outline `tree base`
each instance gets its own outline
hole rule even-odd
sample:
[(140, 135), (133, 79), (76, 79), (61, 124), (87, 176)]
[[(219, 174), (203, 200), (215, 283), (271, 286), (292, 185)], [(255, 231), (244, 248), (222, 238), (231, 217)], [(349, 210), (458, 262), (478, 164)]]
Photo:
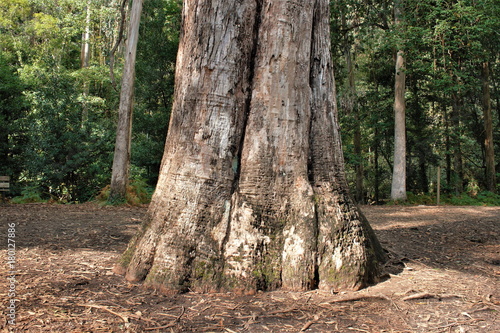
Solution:
[[(263, 222), (261, 213), (238, 200), (233, 201), (234, 209), (231, 221), (223, 220), (213, 227), (211, 234), (214, 238), (207, 239), (206, 234), (199, 234), (189, 237), (180, 230), (169, 230), (175, 237), (162, 237), (151, 230), (157, 229), (151, 219), (134, 238), (113, 271), (117, 274), (125, 275), (126, 279), (133, 282), (144, 281), (144, 285), (169, 294), (191, 291), (204, 293), (217, 292), (231, 292), (248, 295), (260, 290), (266, 291), (280, 289), (295, 291), (318, 289), (336, 292), (347, 290), (358, 290), (378, 282), (381, 274), (381, 265), (387, 258), (365, 218), (348, 197), (343, 195), (311, 195), (308, 200), (302, 199), (301, 210), (284, 211), (275, 218), (266, 220), (267, 228), (258, 228)], [(136, 260), (145, 258), (144, 253), (150, 253), (150, 261)], [(207, 243), (211, 245), (211, 253), (207, 256)], [(169, 249), (162, 255), (158, 254), (159, 249)]]

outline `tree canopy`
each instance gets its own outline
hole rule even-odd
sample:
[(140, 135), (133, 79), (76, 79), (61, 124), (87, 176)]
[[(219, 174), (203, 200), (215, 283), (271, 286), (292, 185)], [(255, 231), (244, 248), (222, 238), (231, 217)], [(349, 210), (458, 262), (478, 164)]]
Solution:
[[(395, 25), (392, 1), (340, 0), (330, 2), (332, 50), (337, 86), (340, 122), (349, 183), (358, 200), (364, 202), (382, 202), (390, 197), (394, 142), (394, 60), (399, 47), (404, 51), (406, 58), (406, 93), (407, 187), (410, 202), (417, 194), (421, 203), (431, 203), (436, 192), (437, 168), (442, 168), (442, 191), (449, 196), (448, 200), (466, 204), (471, 197), (482, 197), (484, 202), (498, 203), (498, 185), (491, 187), (491, 153), (487, 145), (485, 85), (488, 89), (491, 113), (492, 145), (497, 154), (500, 148), (499, 76), (500, 8), (497, 0), (401, 0), (404, 11), (403, 24)], [(97, 196), (109, 184), (118, 108), (119, 95), (111, 81), (109, 69), (111, 52), (119, 36), (122, 0), (89, 1), (5, 0), (0, 3), (0, 174), (12, 176), (11, 196), (68, 202), (87, 201)], [(177, 0), (150, 0), (145, 2), (141, 22), (137, 59), (134, 123), (132, 139), (131, 178), (138, 188), (155, 188), (170, 115), (174, 85), (173, 80), (180, 28), (181, 2)], [(124, 61), (122, 40), (115, 51), (114, 74), (119, 84)], [(82, 67), (81, 52), (86, 28), (89, 32), (89, 66)], [(494, 173), (500, 171), (500, 163), (493, 157)], [(488, 75), (483, 74), (487, 63)]]

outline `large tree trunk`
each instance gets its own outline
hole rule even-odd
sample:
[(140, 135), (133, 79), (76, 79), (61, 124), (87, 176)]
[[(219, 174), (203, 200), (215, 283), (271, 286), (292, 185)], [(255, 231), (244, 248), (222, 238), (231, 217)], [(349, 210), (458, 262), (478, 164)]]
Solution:
[(118, 121), (114, 154), (109, 200), (111, 202), (120, 202), (126, 200), (126, 192), (128, 184), (130, 159), (133, 105), (135, 74), (135, 63), (137, 46), (139, 31), (140, 18), (142, 10), (143, 0), (133, 0), (127, 42), (124, 69), (121, 84), (120, 100), (118, 116)]
[(187, 290), (213, 291), (217, 290), (250, 291), (276, 289), (305, 290), (318, 287), (325, 289), (358, 289), (377, 280), (379, 263), (385, 257), (367, 221), (354, 205), (347, 192), (334, 96), (334, 85), (330, 52), (328, 0), (296, 2), (263, 0), (259, 1), (184, 1), (183, 30), (178, 56), (175, 99), (158, 185), (151, 203), (147, 221), (131, 242), (115, 271), (126, 274), (127, 279), (175, 292)]
[(483, 90), (482, 99), (485, 135), (485, 139), (484, 144), (485, 148), (486, 182), (486, 187), (489, 192), (496, 192), (496, 182), (495, 161), (494, 154), (493, 131), (493, 124), (490, 93), (489, 66), (489, 62), (484, 62), (482, 68), (482, 92)]
[[(395, 77), (395, 100), (394, 104), (395, 122), (394, 158), (393, 175), (391, 189), (391, 200), (406, 200), (406, 137), (405, 114), (406, 107), (405, 102), (405, 80), (406, 82), (405, 65), (404, 52), (400, 50), (396, 54)], [(394, 11), (396, 26), (401, 23), (403, 12), (402, 5), (396, 0)]]

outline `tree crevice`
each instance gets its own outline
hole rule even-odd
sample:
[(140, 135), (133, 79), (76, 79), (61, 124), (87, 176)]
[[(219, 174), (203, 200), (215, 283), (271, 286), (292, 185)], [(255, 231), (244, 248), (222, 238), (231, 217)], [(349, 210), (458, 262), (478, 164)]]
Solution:
[(247, 87), (245, 93), (245, 98), (242, 123), (242, 130), (239, 142), (233, 159), (232, 166), (234, 172), (234, 176), (231, 188), (227, 224), (226, 231), (220, 246), (222, 266), (223, 271), (226, 265), (225, 254), (225, 250), (231, 231), (231, 218), (235, 204), (235, 197), (237, 194), (241, 171), (242, 154), (249, 114), (251, 107), (253, 88), (254, 84), (253, 83), (255, 74), (256, 56), (258, 48), (260, 24), (261, 24), (262, 6), (263, 0), (255, 0), (256, 7), (253, 24), (250, 56), (247, 64), (249, 71), (247, 81)]

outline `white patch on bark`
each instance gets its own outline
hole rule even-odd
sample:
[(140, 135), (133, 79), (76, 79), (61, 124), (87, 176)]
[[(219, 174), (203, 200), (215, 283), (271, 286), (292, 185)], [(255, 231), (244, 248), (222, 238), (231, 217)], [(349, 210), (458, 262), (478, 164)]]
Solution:
[(341, 248), (336, 248), (332, 257), (332, 261), (335, 262), (335, 266), (337, 271), (339, 271), (342, 267), (343, 263), (342, 254)]
[(283, 252), (282, 257), (284, 262), (288, 262), (290, 261), (294, 262), (298, 262), (303, 256), (305, 252), (304, 244), (304, 240), (300, 236), (296, 234), (295, 227), (294, 225), (289, 229), (284, 231), (284, 235), (285, 239)]
[[(253, 255), (257, 244), (263, 244), (266, 246), (271, 242), (270, 238), (261, 234), (257, 229), (252, 226), (252, 222), (254, 219), (252, 208), (245, 205), (237, 209), (237, 213), (233, 213), (230, 233), (226, 244), (224, 253), (227, 264), (225, 270), (227, 275), (232, 276), (246, 278), (250, 277), (249, 275), (254, 267)], [(237, 200), (233, 200), (233, 205), (237, 204)]]

